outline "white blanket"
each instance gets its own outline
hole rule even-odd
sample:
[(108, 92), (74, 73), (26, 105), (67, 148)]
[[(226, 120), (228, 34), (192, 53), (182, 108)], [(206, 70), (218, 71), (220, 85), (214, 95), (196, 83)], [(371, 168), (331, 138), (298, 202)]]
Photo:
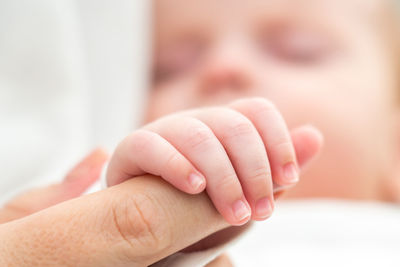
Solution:
[(277, 203), (275, 212), (269, 220), (257, 223), (244, 237), (228, 251), (236, 266), (305, 266), (309, 267), (314, 266), (364, 266), (400, 266), (400, 206), (378, 203), (316, 200), (308, 201), (284, 202)]

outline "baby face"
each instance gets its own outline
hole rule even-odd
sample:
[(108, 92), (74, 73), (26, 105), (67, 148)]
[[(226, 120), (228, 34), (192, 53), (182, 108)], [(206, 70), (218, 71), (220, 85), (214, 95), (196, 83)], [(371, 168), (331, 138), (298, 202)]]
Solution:
[(382, 186), (378, 178), (390, 176), (397, 154), (393, 147), (397, 137), (394, 129), (395, 99), (395, 76), (387, 43), (377, 21), (384, 11), (384, 0), (300, 0), (284, 1), (280, 0), (220, 1), (156, 0), (154, 6), (154, 55), (153, 81), (145, 121), (149, 121), (178, 110), (204, 106), (225, 104), (235, 99), (252, 96), (262, 96), (274, 102), (285, 118), (290, 128), (306, 123), (311, 123), (320, 129), (325, 137), (325, 147), (319, 159), (303, 173), (301, 182), (290, 192), (289, 196), (369, 198)]

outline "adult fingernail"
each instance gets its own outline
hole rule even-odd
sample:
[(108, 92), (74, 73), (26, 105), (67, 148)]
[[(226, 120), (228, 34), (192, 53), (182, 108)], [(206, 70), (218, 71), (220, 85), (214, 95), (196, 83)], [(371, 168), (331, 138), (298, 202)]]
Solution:
[(237, 200), (233, 205), (233, 211), (237, 221), (241, 221), (245, 219), (246, 217), (250, 217), (251, 213), (246, 204), (241, 200)]
[(267, 197), (266, 197), (257, 201), (256, 206), (256, 216), (259, 218), (265, 218), (269, 217), (272, 213), (273, 212), (273, 208), (272, 201)]
[(298, 172), (296, 166), (292, 161), (291, 163), (287, 163), (283, 168), (283, 174), (284, 174), (283, 178), (285, 183), (291, 184), (296, 183), (299, 181), (299, 177)]
[(198, 190), (202, 187), (205, 182), (205, 181), (204, 177), (200, 176), (199, 174), (193, 173), (189, 175), (189, 182), (193, 190), (197, 191)]

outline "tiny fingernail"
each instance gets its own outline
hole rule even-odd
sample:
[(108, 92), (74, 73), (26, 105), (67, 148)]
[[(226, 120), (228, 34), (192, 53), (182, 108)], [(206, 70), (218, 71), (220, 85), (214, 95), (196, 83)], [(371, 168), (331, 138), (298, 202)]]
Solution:
[(297, 169), (294, 163), (293, 162), (291, 163), (287, 163), (283, 168), (284, 176), (284, 180), (285, 182), (290, 184), (298, 182), (299, 178)]
[(274, 185), (273, 190), (273, 192), (274, 194), (291, 188), (296, 184), (290, 184), (288, 185)]
[(247, 217), (250, 217), (251, 214), (249, 209), (247, 207), (245, 203), (241, 200), (237, 200), (233, 205), (233, 211), (235, 216), (238, 221), (241, 221)]
[(197, 190), (204, 184), (205, 180), (204, 178), (199, 175), (195, 173), (191, 173), (189, 177), (189, 182), (191, 186), (194, 190)]
[(273, 208), (271, 200), (267, 197), (266, 197), (257, 201), (256, 206), (256, 213), (257, 217), (262, 218), (266, 218), (270, 216), (272, 214)]

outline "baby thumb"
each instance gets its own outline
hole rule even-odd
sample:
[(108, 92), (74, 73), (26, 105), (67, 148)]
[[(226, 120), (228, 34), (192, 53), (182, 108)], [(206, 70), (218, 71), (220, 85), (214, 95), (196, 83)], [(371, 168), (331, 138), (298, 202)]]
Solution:
[(291, 132), (291, 136), (294, 146), (296, 153), (296, 155), (300, 168), (303, 168), (311, 162), (321, 151), (324, 141), (322, 133), (316, 128), (310, 125), (306, 125), (293, 129)]

